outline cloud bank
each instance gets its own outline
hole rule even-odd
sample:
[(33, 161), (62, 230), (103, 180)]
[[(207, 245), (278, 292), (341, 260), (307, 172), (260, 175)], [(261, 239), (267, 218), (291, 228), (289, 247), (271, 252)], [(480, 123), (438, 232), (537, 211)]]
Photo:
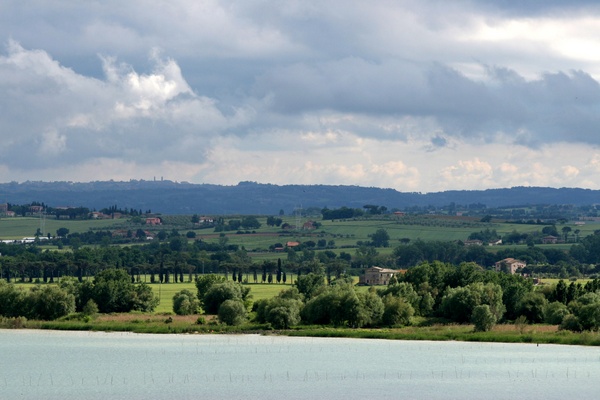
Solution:
[(212, 1), (200, 2), (119, 2), (87, 3), (59, 2), (50, 7), (43, 2), (9, 1), (0, 6), (0, 38), (5, 38), (0, 57), (0, 181), (69, 180), (73, 181), (148, 179), (159, 176), (182, 182), (232, 184), (245, 180), (273, 183), (337, 184), (388, 187), (404, 191), (437, 191), (451, 189), (477, 189), (523, 185), (600, 188), (595, 177), (600, 169), (600, 47), (594, 26), (600, 24), (600, 8), (593, 2), (529, 2), (524, 6), (502, 1), (377, 1), (373, 2), (259, 1)]

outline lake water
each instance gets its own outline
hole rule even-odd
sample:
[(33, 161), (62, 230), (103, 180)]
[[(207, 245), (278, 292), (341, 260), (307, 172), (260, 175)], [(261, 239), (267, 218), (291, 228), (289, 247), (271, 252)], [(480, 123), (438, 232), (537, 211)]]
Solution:
[(127, 333), (69, 332), (22, 330), (0, 330), (0, 399), (228, 399), (512, 399), (594, 399), (600, 397), (600, 349), (592, 347), (522, 344), (510, 344), (307, 338), (249, 335), (144, 335)]

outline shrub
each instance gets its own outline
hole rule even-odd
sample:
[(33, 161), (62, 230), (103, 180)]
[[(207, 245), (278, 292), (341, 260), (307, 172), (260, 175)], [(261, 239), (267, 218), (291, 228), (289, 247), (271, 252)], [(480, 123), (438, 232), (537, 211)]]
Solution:
[(544, 311), (545, 318), (545, 322), (552, 325), (557, 325), (561, 324), (563, 320), (566, 315), (570, 314), (567, 306), (560, 302), (556, 301), (551, 303), (547, 304)]
[(486, 332), (492, 329), (497, 322), (496, 317), (491, 311), (489, 305), (483, 304), (484, 305), (479, 305), (474, 308), (471, 319), (474, 325), (474, 330), (477, 332)]
[(29, 296), (32, 307), (30, 310), (32, 316), (44, 320), (53, 320), (67, 315), (75, 311), (75, 297), (72, 295), (55, 286), (46, 286), (44, 287), (35, 287)]
[(184, 289), (176, 293), (173, 297), (173, 311), (178, 315), (188, 315), (197, 314), (200, 303), (195, 294), (188, 290)]
[(195, 284), (198, 292), (197, 298), (202, 299), (211, 287), (215, 284), (222, 283), (226, 282), (226, 278), (220, 275), (212, 274), (207, 274), (205, 275), (197, 276)]
[(563, 319), (559, 327), (560, 330), (567, 330), (575, 332), (580, 332), (582, 331), (582, 327), (580, 323), (578, 318), (572, 314), (567, 314)]
[(518, 314), (526, 317), (529, 322), (536, 323), (540, 323), (544, 321), (544, 311), (547, 304), (547, 300), (541, 293), (535, 292), (527, 292), (521, 299), (518, 305)]
[(94, 300), (90, 299), (85, 305), (83, 308), (82, 313), (86, 316), (93, 316), (99, 312), (98, 307)]
[(216, 314), (224, 301), (228, 300), (239, 300), (243, 302), (247, 299), (250, 288), (244, 288), (241, 284), (232, 282), (224, 282), (226, 283), (213, 284), (203, 297), (203, 308), (206, 313), (211, 314)]
[(228, 299), (223, 302), (219, 307), (218, 312), (219, 320), (224, 323), (228, 325), (239, 325), (243, 323), (247, 320), (247, 311), (245, 306), (243, 302), (239, 299)]
[(384, 309), (382, 317), (382, 324), (389, 326), (402, 325), (410, 325), (410, 319), (414, 314), (414, 308), (402, 298), (386, 295), (383, 300), (384, 304)]

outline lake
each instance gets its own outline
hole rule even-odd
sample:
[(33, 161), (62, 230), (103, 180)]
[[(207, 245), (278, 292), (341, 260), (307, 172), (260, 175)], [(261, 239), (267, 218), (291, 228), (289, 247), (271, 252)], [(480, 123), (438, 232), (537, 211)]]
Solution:
[(597, 398), (600, 391), (600, 349), (593, 347), (521, 344), (373, 340), (365, 339), (304, 338), (250, 335), (156, 335), (148, 334), (19, 330), (0, 330), (0, 398), (5, 399), (255, 399), (461, 399), (534, 399)]

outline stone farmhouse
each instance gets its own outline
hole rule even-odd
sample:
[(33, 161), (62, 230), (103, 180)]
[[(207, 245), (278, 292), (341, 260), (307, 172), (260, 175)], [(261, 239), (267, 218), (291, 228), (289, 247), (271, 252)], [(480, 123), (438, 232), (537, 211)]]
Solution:
[(364, 275), (359, 277), (359, 284), (364, 285), (387, 285), (392, 277), (395, 275), (403, 273), (403, 270), (396, 270), (378, 267), (371, 267), (366, 269)]
[(495, 270), (499, 272), (500, 271), (506, 272), (511, 274), (515, 274), (517, 270), (521, 269), (526, 267), (526, 263), (520, 260), (512, 258), (506, 258), (495, 263)]

